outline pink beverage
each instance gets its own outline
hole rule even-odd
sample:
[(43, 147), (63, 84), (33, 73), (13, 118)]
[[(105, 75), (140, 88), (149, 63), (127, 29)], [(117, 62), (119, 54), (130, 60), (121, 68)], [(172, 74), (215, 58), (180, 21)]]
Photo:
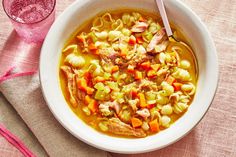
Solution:
[(16, 31), (25, 41), (30, 42), (42, 42), (44, 39), (50, 27), (54, 21), (55, 17), (55, 9), (56, 0), (3, 0), (3, 6), (5, 11), (10, 18)]

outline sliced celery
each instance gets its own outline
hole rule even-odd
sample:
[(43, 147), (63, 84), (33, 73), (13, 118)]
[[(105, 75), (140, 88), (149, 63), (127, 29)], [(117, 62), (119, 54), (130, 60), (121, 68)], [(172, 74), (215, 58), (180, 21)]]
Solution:
[(94, 86), (95, 89), (100, 90), (104, 90), (105, 87), (103, 83), (99, 82), (98, 84), (97, 82)]
[(97, 100), (103, 100), (101, 101), (105, 100), (106, 94), (103, 90), (97, 90), (94, 98)]

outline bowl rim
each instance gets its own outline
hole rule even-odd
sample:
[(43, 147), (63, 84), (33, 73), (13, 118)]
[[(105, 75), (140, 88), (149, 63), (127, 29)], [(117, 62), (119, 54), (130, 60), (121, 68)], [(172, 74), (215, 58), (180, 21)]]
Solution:
[[(108, 148), (107, 146), (103, 145), (100, 143), (94, 143), (90, 141), (85, 138), (80, 136), (74, 132), (74, 130), (65, 124), (57, 113), (52, 108), (48, 99), (47, 98), (43, 84), (44, 84), (42, 80), (43, 58), (43, 53), (40, 54), (39, 78), (43, 96), (50, 110), (54, 116), (61, 125), (74, 136), (80, 140), (90, 145), (103, 150), (116, 153), (128, 154), (132, 154), (143, 153), (152, 151), (166, 147), (178, 141), (191, 132), (199, 123), (203, 118), (209, 109), (214, 99), (217, 90), (219, 79), (219, 68), (218, 57), (215, 45), (210, 33), (207, 28), (205, 24), (202, 21), (197, 15), (197, 14), (190, 9), (186, 4), (179, 0), (176, 0), (172, 2), (174, 3), (183, 9), (194, 18), (194, 20), (198, 22), (203, 28), (202, 30), (207, 38), (212, 49), (211, 52), (214, 56), (215, 57), (215, 61), (214, 63), (216, 64), (214, 69), (216, 74), (215, 83), (211, 90), (213, 94), (212, 96), (209, 104), (201, 118), (191, 127), (190, 126), (189, 130), (182, 135), (168, 143), (157, 148), (158, 147), (152, 146), (151, 148), (147, 148), (140, 150), (132, 150), (126, 151), (128, 150), (119, 149), (111, 147)], [(75, 4), (80, 3), (80, 1), (75, 1), (63, 11), (63, 13), (56, 19), (61, 19), (67, 11), (73, 8)], [(42, 47), (41, 52), (45, 51), (44, 50), (45, 43), (49, 40), (49, 35), (47, 35)], [(51, 34), (50, 33), (52, 29), (53, 29), (56, 22), (55, 22), (50, 29), (48, 34)], [(86, 0), (89, 1), (94, 1), (92, 0)], [(83, 5), (82, 3), (81, 6)]]

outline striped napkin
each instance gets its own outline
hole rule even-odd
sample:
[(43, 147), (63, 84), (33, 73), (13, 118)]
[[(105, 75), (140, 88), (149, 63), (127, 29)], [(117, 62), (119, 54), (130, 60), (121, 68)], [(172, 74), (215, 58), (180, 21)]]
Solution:
[[(45, 102), (42, 95), (39, 82), (39, 77), (37, 72), (30, 72), (18, 73), (12, 68), (4, 74), (0, 79), (0, 90), (16, 110), (21, 117), (28, 126), (49, 155), (50, 156), (60, 157), (68, 156), (72, 157), (74, 156), (89, 157), (93, 156), (100, 157), (107, 157), (107, 153), (101, 150), (99, 150), (84, 143), (77, 139), (73, 136), (61, 126), (53, 116)], [(4, 127), (1, 127), (0, 132), (8, 141), (16, 147), (26, 156), (33, 157), (34, 155), (23, 146), (23, 143), (19, 142), (14, 135), (10, 134)]]

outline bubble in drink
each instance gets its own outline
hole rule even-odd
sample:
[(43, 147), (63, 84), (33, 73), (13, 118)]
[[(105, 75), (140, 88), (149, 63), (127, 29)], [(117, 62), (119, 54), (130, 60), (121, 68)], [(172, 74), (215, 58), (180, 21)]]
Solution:
[(25, 41), (30, 42), (42, 42), (44, 39), (55, 18), (55, 11), (54, 7), (55, 7), (56, 0), (3, 0), (3, 6), (5, 11), (10, 18), (16, 31)]
[(49, 15), (53, 8), (54, 2), (51, 0), (14, 0), (11, 5), (10, 12), (10, 16), (11, 14), (12, 18), (19, 22), (24, 23), (32, 23), (40, 21)]

